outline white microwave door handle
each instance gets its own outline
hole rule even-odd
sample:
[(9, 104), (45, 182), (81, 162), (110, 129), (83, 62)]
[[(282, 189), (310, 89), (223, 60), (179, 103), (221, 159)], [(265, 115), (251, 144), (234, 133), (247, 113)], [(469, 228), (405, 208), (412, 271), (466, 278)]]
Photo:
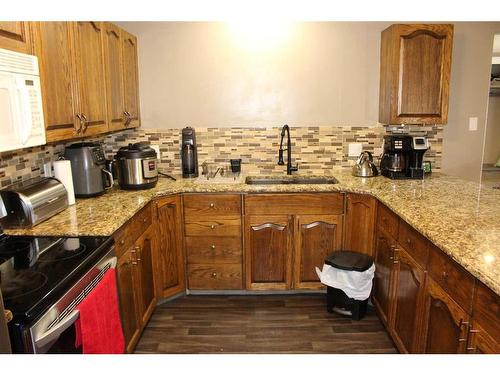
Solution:
[(29, 91), (25, 88), (21, 86), (18, 86), (18, 95), (20, 111), (21, 118), (20, 119), (20, 126), (18, 130), (19, 137), (22, 144), (25, 145), (29, 140), (31, 134), (32, 126), (32, 122), (30, 104)]

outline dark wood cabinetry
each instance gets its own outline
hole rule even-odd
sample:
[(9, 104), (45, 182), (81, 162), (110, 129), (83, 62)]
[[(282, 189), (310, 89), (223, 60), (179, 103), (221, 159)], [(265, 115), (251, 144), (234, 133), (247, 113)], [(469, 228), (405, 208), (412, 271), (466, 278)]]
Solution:
[(182, 231), (182, 209), (180, 196), (174, 196), (159, 199), (155, 203), (156, 212), (157, 250), (156, 262), (157, 286), (158, 297), (163, 298), (167, 298), (185, 290), (184, 254), (183, 250)]
[(32, 36), (31, 23), (20, 21), (2, 21), (0, 24), (0, 48), (6, 49), (22, 53), (33, 54), (32, 44)]
[(395, 242), (390, 236), (379, 230), (376, 240), (375, 263), (376, 270), (374, 280), (374, 285), (372, 295), (373, 302), (377, 309), (383, 323), (388, 327), (390, 322), (392, 305), (392, 292), (393, 270), (393, 256), (395, 248)]
[(382, 32), (381, 45), (380, 85), (379, 102), (379, 122), (386, 124), (446, 124), (448, 115), (448, 104), (451, 62), (453, 31), (453, 25), (447, 24), (419, 24), (407, 25), (397, 24), (391, 26)]
[(136, 288), (138, 296), (138, 311), (139, 313), (141, 326), (144, 327), (149, 319), (153, 311), (156, 304), (153, 265), (153, 253), (156, 245), (155, 228), (151, 225), (148, 230), (139, 238), (134, 247), (135, 251), (135, 256), (138, 284), (137, 282)]
[(121, 29), (122, 53), (123, 63), (124, 102), (125, 127), (138, 127), (140, 123), (139, 104), (138, 75), (137, 39), (135, 36)]
[(371, 256), (374, 254), (375, 236), (376, 199), (368, 195), (348, 193), (346, 197), (346, 212), (344, 238), (344, 249), (363, 253)]

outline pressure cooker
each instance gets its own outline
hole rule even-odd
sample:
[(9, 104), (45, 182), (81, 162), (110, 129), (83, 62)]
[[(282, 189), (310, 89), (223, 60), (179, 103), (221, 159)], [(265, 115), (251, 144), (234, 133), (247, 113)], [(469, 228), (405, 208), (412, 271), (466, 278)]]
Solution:
[(114, 157), (113, 168), (121, 188), (128, 190), (146, 189), (154, 187), (158, 182), (157, 156), (156, 152), (146, 141), (133, 144), (123, 147), (121, 147)]

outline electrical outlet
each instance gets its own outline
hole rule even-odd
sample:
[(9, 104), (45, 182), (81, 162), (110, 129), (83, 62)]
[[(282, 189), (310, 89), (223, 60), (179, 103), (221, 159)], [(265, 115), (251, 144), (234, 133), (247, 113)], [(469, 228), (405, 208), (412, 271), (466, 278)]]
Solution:
[(478, 118), (476, 117), (470, 117), (469, 120), (469, 131), (477, 131), (478, 127)]

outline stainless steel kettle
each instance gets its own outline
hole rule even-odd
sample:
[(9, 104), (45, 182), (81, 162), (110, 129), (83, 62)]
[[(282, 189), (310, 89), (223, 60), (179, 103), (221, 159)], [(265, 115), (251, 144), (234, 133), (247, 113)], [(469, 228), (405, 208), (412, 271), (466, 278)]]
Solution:
[(379, 175), (378, 170), (374, 163), (373, 164), (373, 159), (372, 154), (368, 151), (363, 151), (360, 155), (355, 165), (353, 166), (352, 173), (353, 176), (362, 177), (373, 177)]

